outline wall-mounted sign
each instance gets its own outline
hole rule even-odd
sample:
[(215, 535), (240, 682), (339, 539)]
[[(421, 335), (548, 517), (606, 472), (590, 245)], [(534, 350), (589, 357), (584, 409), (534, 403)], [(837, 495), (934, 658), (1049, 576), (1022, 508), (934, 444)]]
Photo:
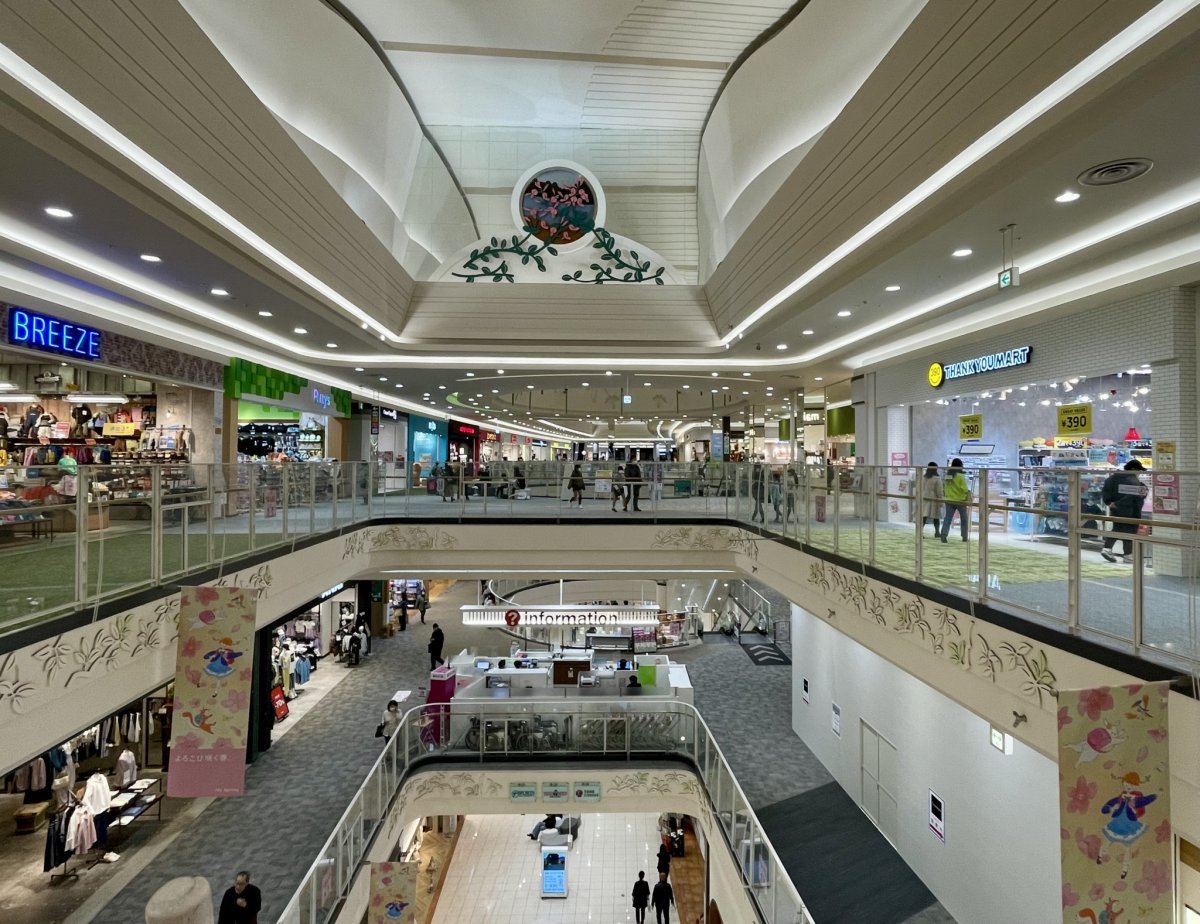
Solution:
[(580, 802), (599, 802), (601, 799), (601, 782), (573, 782), (573, 796), (575, 801)]
[(541, 785), (541, 795), (542, 801), (548, 803), (567, 802), (570, 800), (571, 792), (570, 784), (565, 782), (543, 782)]
[(553, 626), (576, 627), (627, 626), (657, 625), (659, 620), (659, 610), (657, 606), (626, 606), (610, 607), (556, 606), (537, 607), (487, 606), (468, 605), (461, 607), (463, 626)]
[(380, 407), (379, 410), (381, 418), (389, 421), (398, 422), (400, 417), (400, 411), (394, 408)]
[(437, 423), (430, 419), (427, 423), (427, 428), (429, 432), (435, 432), (437, 428)]
[(317, 388), (313, 388), (311, 398), (314, 404), (323, 409), (328, 409), (333, 403), (332, 395), (327, 393), (322, 392)]
[(832, 702), (831, 726), (834, 733), (837, 737), (841, 738), (841, 710), (838, 704)]
[(983, 419), (981, 414), (959, 415), (959, 441), (976, 440), (982, 439), (983, 434)]
[(537, 801), (537, 784), (532, 782), (510, 782), (509, 786), (511, 802), (533, 802)]
[(103, 435), (107, 437), (131, 437), (135, 435), (137, 431), (137, 424), (130, 422), (110, 422), (105, 423), (103, 427)]
[(930, 365), (927, 374), (927, 380), (931, 387), (938, 388), (947, 381), (1023, 365), (1030, 361), (1031, 347), (1027, 346), (988, 354), (958, 362), (946, 363), (935, 362)]
[(481, 430), (481, 439), (486, 442), (501, 442), (500, 434), (494, 431), (488, 430)]
[(60, 355), (89, 360), (101, 359), (102, 334), (99, 330), (13, 306), (8, 309), (8, 340), (13, 345), (26, 347)]
[(1082, 403), (1081, 404), (1063, 405), (1057, 408), (1058, 413), (1057, 417), (1058, 421), (1057, 432), (1060, 436), (1086, 435), (1092, 433), (1092, 408), (1090, 404)]
[(324, 600), (342, 591), (345, 587), (345, 583), (343, 582), (337, 584), (321, 593), (319, 599)]
[(810, 692), (809, 681), (807, 678), (803, 678), (802, 685), (802, 700), (807, 705), (810, 701)]
[(929, 793), (929, 808), (928, 823), (931, 830), (941, 843), (945, 843), (945, 836), (944, 801), (930, 788)]
[(380, 407), (376, 405), (371, 406), (370, 421), (370, 435), (378, 435), (380, 428)]
[(804, 424), (825, 424), (825, 412), (822, 410), (804, 410), (802, 418)]

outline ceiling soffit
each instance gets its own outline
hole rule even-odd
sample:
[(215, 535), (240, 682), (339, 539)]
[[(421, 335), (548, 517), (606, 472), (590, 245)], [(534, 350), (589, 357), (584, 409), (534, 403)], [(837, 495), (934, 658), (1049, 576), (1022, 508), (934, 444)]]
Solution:
[[(413, 282), (332, 188), (259, 100), (254, 96), (182, 7), (176, 4), (97, 5), (76, 0), (50, 4), (0, 4), (0, 32), (9, 48), (234, 218), (341, 295), (393, 329), (402, 322)], [(138, 169), (122, 155), (6, 77), (0, 87), (77, 142), (151, 190), (191, 220), (219, 234), (266, 270), (308, 288), (259, 252), (223, 228), (217, 220)], [(338, 312), (328, 300), (313, 291), (313, 296)]]
[[(876, 216), (1055, 79), (1154, 5), (1148, 0), (1117, 4), (1103, 0), (1066, 4), (1034, 0), (1014, 20), (1009, 6), (975, 2), (950, 17), (944, 5), (928, 5), (731, 250), (705, 287), (720, 331), (727, 331)], [(936, 195), (860, 250), (858, 260), (912, 227), (921, 212), (937, 205)]]

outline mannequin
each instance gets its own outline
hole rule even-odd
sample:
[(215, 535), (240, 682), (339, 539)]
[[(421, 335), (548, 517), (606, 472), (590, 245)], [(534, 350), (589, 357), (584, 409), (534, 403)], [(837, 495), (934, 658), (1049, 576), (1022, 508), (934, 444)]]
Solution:
[(57, 417), (53, 414), (48, 412), (43, 412), (37, 417), (36, 424), (36, 436), (39, 438), (49, 438), (53, 435), (54, 425), (57, 421)]
[(92, 417), (92, 412), (85, 403), (84, 405), (76, 405), (71, 408), (72, 426), (70, 432), (70, 436), (74, 438), (80, 438), (84, 436)]

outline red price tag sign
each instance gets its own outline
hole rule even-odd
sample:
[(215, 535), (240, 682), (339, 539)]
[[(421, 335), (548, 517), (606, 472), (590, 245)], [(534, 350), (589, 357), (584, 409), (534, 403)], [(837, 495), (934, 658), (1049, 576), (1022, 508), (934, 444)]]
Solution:
[(518, 625), (520, 621), (520, 613), (516, 610), (510, 610), (505, 613), (504, 619), (507, 625), (511, 627), (514, 627)]

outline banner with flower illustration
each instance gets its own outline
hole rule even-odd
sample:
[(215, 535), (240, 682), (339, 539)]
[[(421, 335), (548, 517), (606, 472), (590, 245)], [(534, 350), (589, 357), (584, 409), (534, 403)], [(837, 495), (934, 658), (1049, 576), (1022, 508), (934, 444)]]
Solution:
[(256, 592), (242, 588), (200, 586), (181, 588), (177, 659), (172, 720), (172, 737), (167, 794), (178, 797), (209, 797), (243, 795), (256, 618)]
[(1060, 804), (1063, 924), (1133, 924), (1174, 921), (1173, 851), (1170, 821), (1167, 706), (1169, 685), (1163, 682), (1060, 692), (1058, 702)]
[(412, 862), (400, 863), (376, 863), (371, 866), (371, 895), (368, 914), (368, 924), (417, 924), (416, 892), (417, 882), (417, 864)]

